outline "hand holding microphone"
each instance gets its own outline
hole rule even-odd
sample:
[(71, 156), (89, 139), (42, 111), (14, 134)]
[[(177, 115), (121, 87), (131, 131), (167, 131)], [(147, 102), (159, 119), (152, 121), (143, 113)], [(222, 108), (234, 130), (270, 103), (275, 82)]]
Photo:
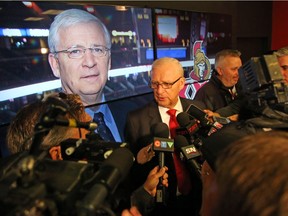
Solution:
[(150, 172), (143, 186), (146, 191), (152, 196), (155, 197), (157, 190), (157, 185), (158, 185), (160, 180), (163, 181), (161, 182), (163, 186), (168, 187), (168, 173), (167, 175), (168, 168), (165, 166), (161, 168), (159, 166), (155, 166)]
[[(153, 148), (154, 151), (159, 153), (159, 166), (160, 168), (164, 167), (165, 163), (165, 152), (170, 153), (174, 152), (174, 141), (175, 140), (167, 138), (169, 137), (169, 129), (168, 125), (162, 122), (155, 125), (150, 129), (155, 132), (154, 133)], [(167, 196), (166, 193), (166, 189), (163, 185), (162, 183), (163, 179), (164, 178), (160, 177), (160, 181), (157, 187), (156, 194), (156, 202), (159, 203), (166, 205)]]

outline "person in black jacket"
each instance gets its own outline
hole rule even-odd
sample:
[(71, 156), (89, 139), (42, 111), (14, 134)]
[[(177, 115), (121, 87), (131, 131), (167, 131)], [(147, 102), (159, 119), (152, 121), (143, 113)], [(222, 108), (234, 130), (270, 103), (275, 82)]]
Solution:
[[(238, 50), (226, 49), (217, 53), (215, 57), (215, 67), (212, 73), (212, 75), (208, 83), (201, 87), (197, 92), (194, 99), (202, 101), (205, 105), (206, 109), (218, 114), (224, 117), (231, 117), (232, 120), (235, 120), (234, 115), (239, 113), (240, 109), (244, 102), (239, 94), (240, 90), (238, 89), (240, 88), (238, 71), (242, 64), (241, 57), (240, 59), (241, 54)], [(228, 108), (227, 106), (230, 104)]]

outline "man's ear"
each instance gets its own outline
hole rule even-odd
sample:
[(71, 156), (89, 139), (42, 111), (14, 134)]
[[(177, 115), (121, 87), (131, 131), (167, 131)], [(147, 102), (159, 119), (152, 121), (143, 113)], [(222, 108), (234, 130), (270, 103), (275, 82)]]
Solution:
[(49, 53), (48, 58), (49, 63), (53, 73), (55, 77), (60, 78), (60, 72), (59, 63), (58, 59), (53, 55), (55, 54)]
[(221, 67), (217, 67), (216, 70), (219, 76), (220, 74), (220, 77), (223, 73), (222, 72), (222, 68)]
[(180, 82), (180, 89), (184, 88), (186, 80), (184, 77), (179, 80)]

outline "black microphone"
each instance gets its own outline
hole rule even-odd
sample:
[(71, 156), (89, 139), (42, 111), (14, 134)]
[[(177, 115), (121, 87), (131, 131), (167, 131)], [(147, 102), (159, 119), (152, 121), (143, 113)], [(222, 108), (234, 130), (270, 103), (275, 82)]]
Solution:
[(133, 164), (134, 160), (133, 154), (127, 147), (121, 147), (114, 150), (110, 156), (101, 164), (99, 169), (96, 173), (94, 177), (93, 176), (95, 182), (94, 186), (90, 189), (87, 195), (81, 201), (77, 203), (77, 207), (78, 215), (84, 216), (85, 215), (95, 215), (96, 212), (101, 209), (103, 203), (109, 194), (113, 193), (119, 184), (126, 177), (130, 170)]
[(198, 125), (197, 120), (187, 113), (183, 112), (182, 112), (178, 114), (176, 118), (177, 118), (177, 122), (178, 122), (180, 127), (176, 128), (176, 134), (185, 136), (187, 140), (190, 144), (194, 143), (195, 139), (195, 133), (199, 130), (199, 126)]
[(80, 128), (84, 128), (88, 130), (93, 131), (98, 127), (97, 123), (93, 122), (80, 122), (75, 119), (68, 119), (58, 118), (54, 118), (53, 121), (54, 125), (64, 126), (71, 127)]
[(176, 148), (180, 150), (180, 158), (185, 161), (192, 170), (196, 173), (199, 178), (201, 178), (201, 164), (197, 162), (196, 158), (197, 159), (200, 159), (202, 155), (201, 154), (193, 144), (191, 145), (190, 146), (186, 138), (182, 135), (177, 135), (174, 139), (175, 144), (175, 148)]
[[(162, 122), (156, 124), (151, 127), (151, 132), (154, 137), (153, 139), (153, 143), (152, 147), (155, 152), (159, 152), (159, 165), (161, 169), (164, 165), (165, 163), (164, 161), (165, 156), (164, 152), (174, 152), (174, 141), (175, 140), (167, 138), (169, 137), (169, 129), (168, 125)], [(165, 206), (166, 204), (167, 197), (166, 193), (166, 189), (163, 185), (162, 183), (162, 179), (161, 177), (158, 186), (157, 184), (156, 197), (156, 202), (159, 203), (163, 203)]]

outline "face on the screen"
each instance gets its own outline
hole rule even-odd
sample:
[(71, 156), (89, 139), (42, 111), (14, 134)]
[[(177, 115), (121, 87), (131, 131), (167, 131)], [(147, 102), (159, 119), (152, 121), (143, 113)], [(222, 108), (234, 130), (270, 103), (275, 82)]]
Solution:
[[(61, 81), (62, 87), (66, 93), (73, 93), (79, 95), (84, 105), (93, 104), (100, 101), (102, 91), (106, 83), (108, 75), (108, 71), (110, 68), (110, 52), (106, 56), (98, 57), (94, 56), (88, 48), (81, 58), (74, 59), (69, 57), (67, 53), (62, 52), (57, 54), (56, 58), (52, 58), (53, 63), (52, 66), (53, 72), (56, 77), (60, 77)], [(57, 51), (64, 50), (74, 47), (79, 47), (90, 48), (97, 45), (106, 46), (105, 37), (100, 27), (94, 23), (83, 23), (59, 30), (59, 36), (60, 40), (58, 44)]]

